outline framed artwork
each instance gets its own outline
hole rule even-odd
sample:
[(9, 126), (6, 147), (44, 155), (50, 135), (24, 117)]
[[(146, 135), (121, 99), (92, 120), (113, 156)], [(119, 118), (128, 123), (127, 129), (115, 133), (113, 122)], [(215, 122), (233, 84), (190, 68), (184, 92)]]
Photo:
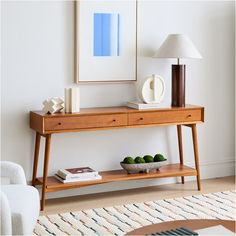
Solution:
[(76, 48), (75, 59), (75, 83), (86, 82), (111, 82), (136, 81), (137, 75), (137, 0), (77, 0), (75, 8), (75, 44)]

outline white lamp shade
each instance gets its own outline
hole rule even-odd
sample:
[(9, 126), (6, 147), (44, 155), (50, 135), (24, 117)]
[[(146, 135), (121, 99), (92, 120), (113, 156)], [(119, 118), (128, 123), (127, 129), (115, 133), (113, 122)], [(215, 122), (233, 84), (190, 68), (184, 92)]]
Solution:
[(166, 39), (161, 46), (156, 52), (153, 57), (162, 58), (202, 58), (201, 54), (200, 54), (191, 41), (186, 35), (182, 34), (170, 34)]

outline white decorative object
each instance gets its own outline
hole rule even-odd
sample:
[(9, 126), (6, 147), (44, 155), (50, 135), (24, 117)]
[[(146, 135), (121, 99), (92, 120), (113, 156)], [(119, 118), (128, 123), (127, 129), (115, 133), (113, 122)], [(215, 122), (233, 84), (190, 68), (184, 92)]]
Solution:
[(139, 95), (140, 93), (140, 97), (144, 103), (160, 103), (163, 99), (165, 91), (165, 84), (163, 79), (161, 76), (152, 74), (154, 75), (147, 78), (142, 85), (141, 84)]
[(145, 103), (138, 101), (130, 101), (132, 102), (127, 102), (127, 105), (128, 107), (140, 110), (150, 109), (165, 108), (170, 106), (169, 104), (165, 104), (161, 103), (163, 104), (153, 103)]
[(65, 112), (67, 113), (71, 112), (71, 89), (69, 88), (65, 88), (64, 94), (65, 106)]
[(64, 107), (64, 103), (63, 99), (58, 97), (54, 97), (54, 98), (47, 99), (43, 102), (44, 108), (43, 106), (43, 110), (45, 113), (49, 113), (52, 114), (56, 112), (60, 112)]
[(35, 188), (26, 184), (25, 174), (22, 167), (17, 164), (11, 162), (5, 161), (0, 162), (1, 172), (1, 179), (5, 179), (8, 184), (1, 183), (0, 200), (1, 205), (0, 210), (0, 217), (1, 221), (0, 234), (3, 235), (33, 235), (33, 231), (37, 222), (40, 210), (40, 202), (38, 190)]
[(66, 113), (70, 113), (79, 112), (80, 110), (80, 101), (79, 92), (79, 88), (73, 87), (75, 88), (65, 88), (65, 111)]

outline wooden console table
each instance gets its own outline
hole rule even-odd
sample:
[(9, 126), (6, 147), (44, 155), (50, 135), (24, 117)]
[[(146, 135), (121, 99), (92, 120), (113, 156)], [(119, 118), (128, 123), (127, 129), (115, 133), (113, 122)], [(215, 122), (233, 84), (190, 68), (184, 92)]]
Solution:
[[(92, 185), (118, 181), (154, 178), (173, 177), (180, 176), (184, 184), (184, 176), (196, 176), (197, 180), (198, 190), (200, 190), (200, 176), (198, 154), (197, 137), (196, 124), (204, 121), (204, 108), (199, 106), (187, 105), (184, 107), (172, 107), (148, 110), (140, 110), (124, 107), (90, 108), (81, 109), (80, 113), (60, 113), (49, 115), (39, 111), (30, 111), (30, 126), (36, 133), (32, 185), (42, 185), (41, 211), (45, 206), (45, 196), (46, 192), (52, 192)], [(177, 125), (179, 153), (180, 163), (176, 164), (170, 164), (162, 167), (159, 171), (148, 173), (132, 174), (128, 174), (123, 170), (114, 170), (99, 172), (103, 179), (91, 181), (68, 183), (64, 184), (57, 180), (52, 176), (48, 178), (48, 170), (50, 154), (51, 135), (57, 133), (76, 132), (94, 130), (102, 130), (107, 129), (156, 126), (160, 125)], [(195, 162), (195, 169), (188, 167), (183, 164), (182, 125), (192, 128), (192, 133)], [(45, 137), (46, 141), (45, 146), (44, 160), (43, 177), (38, 179), (37, 175), (38, 163), (41, 137)]]

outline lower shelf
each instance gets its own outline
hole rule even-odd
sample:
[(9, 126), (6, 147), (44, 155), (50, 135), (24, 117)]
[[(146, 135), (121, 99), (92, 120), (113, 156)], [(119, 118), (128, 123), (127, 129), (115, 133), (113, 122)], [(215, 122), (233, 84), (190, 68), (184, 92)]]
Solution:
[[(103, 179), (99, 180), (88, 181), (69, 183), (62, 183), (52, 176), (48, 177), (47, 180), (46, 192), (52, 192), (69, 189), (82, 187), (86, 186), (106, 183), (118, 181), (135, 180), (141, 179), (162, 178), (170, 177), (185, 176), (196, 176), (198, 172), (194, 169), (184, 165), (178, 164), (169, 164), (160, 168), (160, 170), (153, 172), (147, 173), (129, 174), (124, 170), (115, 170), (99, 172)], [(43, 178), (37, 178), (37, 184), (41, 186), (43, 182)]]

